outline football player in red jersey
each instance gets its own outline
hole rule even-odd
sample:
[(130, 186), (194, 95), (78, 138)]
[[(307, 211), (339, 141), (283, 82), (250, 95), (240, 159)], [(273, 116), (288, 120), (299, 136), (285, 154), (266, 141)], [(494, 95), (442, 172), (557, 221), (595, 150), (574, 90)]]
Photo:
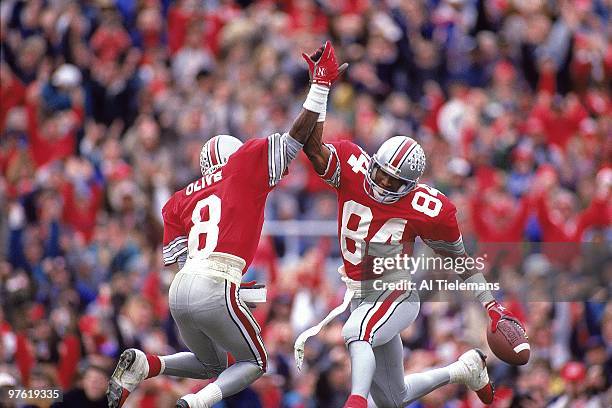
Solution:
[[(328, 43), (316, 52), (320, 57), (314, 67), (311, 88), (301, 111), (288, 133), (271, 135), (266, 138), (252, 139), (244, 143), (229, 135), (215, 136), (204, 145), (200, 157), (202, 176), (172, 196), (162, 210), (164, 222), (163, 257), (165, 266), (177, 263), (180, 268), (171, 285), (169, 293), (170, 310), (185, 343), (191, 351), (167, 356), (147, 355), (140, 350), (130, 349), (123, 352), (110, 381), (107, 395), (110, 408), (121, 407), (129, 394), (145, 379), (162, 374), (182, 377), (206, 379), (218, 378), (196, 394), (188, 394), (179, 399), (176, 406), (182, 408), (207, 408), (247, 387), (266, 371), (267, 357), (257, 322), (237, 293), (242, 277), (252, 260), (258, 244), (264, 219), (264, 208), (267, 195), (279, 181), (311, 133), (319, 115), (325, 108), (330, 87), (346, 67), (337, 64), (333, 47)], [(228, 368), (227, 352), (231, 353), (236, 362)]]
[[(298, 337), (295, 347), (297, 364), (301, 367), (304, 344), (307, 338), (317, 333), (321, 327), (351, 305), (351, 314), (343, 328), (343, 335), (351, 357), (352, 375), (351, 395), (344, 408), (366, 408), (369, 394), (379, 407), (402, 407), (443, 385), (451, 383), (463, 383), (477, 393), (483, 403), (492, 403), (494, 391), (487, 372), (484, 354), (478, 349), (469, 350), (448, 366), (404, 377), (403, 362), (403, 348), (399, 333), (415, 321), (420, 305), (417, 290), (377, 290), (371, 283), (374, 279), (364, 261), (373, 246), (389, 244), (412, 244), (418, 236), (439, 255), (454, 257), (467, 257), (456, 219), (456, 208), (444, 194), (434, 188), (418, 183), (426, 164), (426, 157), (420, 145), (410, 137), (397, 136), (385, 141), (371, 159), (357, 144), (347, 141), (324, 144), (322, 138), (324, 116), (323, 112), (304, 150), (318, 174), (337, 191), (338, 203), (338, 232), (343, 260), (343, 265), (338, 269), (348, 287), (344, 302), (321, 322)], [(494, 332), (501, 317), (515, 319), (494, 298), (489, 290), (475, 292), (476, 297), (487, 309)], [(469, 271), (462, 276), (468, 283), (487, 284), (481, 272)], [(406, 275), (392, 275), (381, 278), (390, 284)]]

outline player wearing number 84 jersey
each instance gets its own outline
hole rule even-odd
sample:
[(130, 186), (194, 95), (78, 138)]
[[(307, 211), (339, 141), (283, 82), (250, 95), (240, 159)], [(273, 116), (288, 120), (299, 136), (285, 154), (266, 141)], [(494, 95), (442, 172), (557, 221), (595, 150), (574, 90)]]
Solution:
[[(400, 135), (387, 140), (371, 158), (357, 145), (348, 141), (326, 144), (321, 143), (322, 123), (318, 124), (304, 149), (318, 174), (337, 191), (338, 203), (338, 232), (343, 260), (343, 265), (338, 269), (348, 287), (343, 304), (336, 308), (319, 324), (301, 334), (296, 341), (295, 349), (298, 366), (302, 364), (305, 342), (311, 336), (317, 334), (321, 327), (350, 306), (351, 314), (344, 326), (342, 333), (351, 357), (352, 382), (351, 395), (344, 408), (366, 408), (369, 395), (379, 408), (403, 407), (437, 388), (450, 383), (463, 383), (476, 392), (483, 402), (490, 403), (493, 398), (493, 389), (488, 377), (484, 354), (476, 349), (467, 351), (455, 362), (448, 366), (404, 377), (403, 364), (403, 347), (399, 333), (415, 321), (420, 305), (417, 291), (385, 290), (366, 283), (381, 277), (368, 270), (367, 255), (375, 255), (375, 244), (401, 244), (393, 248), (409, 253), (417, 236), (438, 253), (455, 257), (466, 256), (456, 217), (456, 208), (440, 191), (418, 182), (425, 169), (425, 155), (420, 145), (411, 138)], [(392, 274), (381, 278), (392, 282), (399, 277)]]
[[(372, 278), (362, 264), (364, 253), (369, 243), (413, 243), (417, 235), (435, 250), (451, 253), (462, 254), (464, 249), (456, 218), (456, 208), (446, 196), (437, 190), (424, 184), (418, 184), (418, 179), (425, 165), (425, 156), (420, 145), (411, 138), (398, 136), (387, 141), (380, 149), (390, 157), (388, 161), (381, 162), (380, 152), (371, 159), (358, 145), (348, 141), (335, 142), (327, 145), (331, 153), (328, 167), (322, 177), (337, 189), (338, 201), (338, 232), (343, 258), (344, 272), (350, 279), (359, 280)], [(378, 163), (397, 163), (415, 167), (414, 174), (419, 175), (401, 184), (397, 191), (386, 190), (376, 184), (370, 174), (383, 171), (383, 164)], [(394, 182), (390, 179), (382, 182)]]

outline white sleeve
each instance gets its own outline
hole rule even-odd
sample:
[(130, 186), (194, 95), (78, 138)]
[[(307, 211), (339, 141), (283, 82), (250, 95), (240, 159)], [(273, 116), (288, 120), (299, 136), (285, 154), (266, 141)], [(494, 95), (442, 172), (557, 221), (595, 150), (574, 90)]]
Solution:
[(442, 240), (438, 240), (424, 239), (422, 240), (431, 248), (437, 252), (447, 253), (459, 256), (466, 252), (462, 238), (461, 234), (456, 241), (452, 242)]
[(188, 248), (187, 243), (187, 236), (179, 236), (169, 243), (163, 247), (163, 261), (166, 266), (171, 264), (175, 262), (180, 259), (181, 255), (187, 255)]
[(280, 182), (290, 163), (297, 155), (299, 151), (303, 148), (303, 145), (287, 133), (281, 134), (278, 133), (268, 136), (268, 156), (269, 178), (269, 186), (275, 186)]

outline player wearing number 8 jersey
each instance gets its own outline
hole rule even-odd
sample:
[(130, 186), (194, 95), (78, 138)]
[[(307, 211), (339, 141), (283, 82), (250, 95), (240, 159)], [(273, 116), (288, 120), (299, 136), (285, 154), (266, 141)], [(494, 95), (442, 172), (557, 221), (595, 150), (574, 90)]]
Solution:
[[(288, 133), (250, 140), (243, 144), (237, 139), (228, 135), (215, 136), (203, 146), (200, 157), (202, 177), (173, 195), (162, 210), (164, 222), (163, 257), (165, 266), (177, 263), (180, 268), (171, 285), (169, 295), (170, 310), (185, 343), (191, 351), (165, 356), (145, 355), (141, 350), (129, 349), (123, 352), (109, 384), (107, 395), (110, 408), (121, 407), (130, 393), (145, 379), (161, 374), (202, 379), (218, 378), (196, 394), (188, 394), (177, 401), (177, 408), (209, 408), (223, 399), (240, 391), (261, 376), (267, 369), (267, 357), (258, 324), (238, 294), (241, 279), (252, 260), (258, 244), (264, 219), (264, 207), (268, 193), (276, 186), (311, 133), (320, 114), (325, 109), (329, 88), (346, 67), (338, 67), (332, 46), (329, 42), (318, 51), (320, 74), (315, 76), (302, 110)], [(232, 353), (235, 363), (228, 368), (227, 352)]]

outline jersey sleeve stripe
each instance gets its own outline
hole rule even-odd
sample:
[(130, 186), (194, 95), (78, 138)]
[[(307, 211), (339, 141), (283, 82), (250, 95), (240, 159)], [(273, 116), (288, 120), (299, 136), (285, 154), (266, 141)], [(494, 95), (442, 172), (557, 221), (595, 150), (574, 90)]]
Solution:
[(274, 179), (273, 174), (273, 160), (271, 159), (273, 156), (273, 146), (274, 142), (271, 137), (272, 136), (268, 137), (268, 174), (269, 180), (273, 180)]
[(183, 242), (185, 243), (181, 243), (177, 246), (172, 249), (172, 250), (165, 252), (162, 254), (164, 258), (169, 257), (174, 257), (178, 252), (182, 251), (186, 248), (188, 247), (187, 242)]
[(178, 237), (163, 247), (163, 251), (164, 253), (172, 251), (176, 246), (182, 243), (186, 243), (187, 241), (187, 237), (183, 236), (179, 237)]
[(165, 256), (163, 258), (164, 265), (169, 265), (177, 261), (180, 256), (181, 255), (187, 252), (188, 248), (186, 245), (171, 255)]
[(440, 240), (432, 240), (424, 239), (423, 241), (431, 248), (437, 251), (441, 251), (450, 253), (458, 255), (465, 253), (465, 248), (461, 236), (457, 241), (451, 242)]
[(322, 176), (324, 179), (328, 179), (333, 175), (337, 168), (338, 164), (338, 160), (337, 155), (335, 151), (330, 149), (330, 157), (329, 157), (326, 169)]
[(324, 181), (336, 188), (339, 186), (340, 176), (340, 163), (337, 152), (334, 146), (330, 144), (325, 144), (330, 150), (330, 157), (324, 174), (320, 176)]
[(298, 152), (303, 148), (303, 145), (286, 133), (282, 135), (276, 133), (268, 137), (268, 148), (269, 185), (272, 187), (279, 183), (286, 171), (291, 161), (296, 157)]

